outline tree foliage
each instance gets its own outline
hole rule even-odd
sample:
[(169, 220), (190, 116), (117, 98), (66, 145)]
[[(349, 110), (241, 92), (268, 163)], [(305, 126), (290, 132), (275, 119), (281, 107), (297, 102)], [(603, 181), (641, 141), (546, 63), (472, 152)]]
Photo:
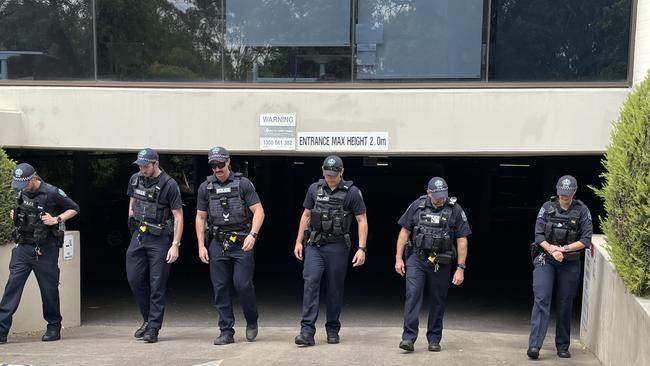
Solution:
[(16, 167), (16, 163), (8, 157), (4, 150), (0, 147), (0, 246), (12, 242), (12, 234), (14, 230), (14, 226), (9, 216), (9, 211), (15, 207), (15, 195), (14, 191), (11, 187), (11, 177)]
[(641, 83), (627, 99), (612, 134), (612, 141), (606, 153), (603, 163), (606, 171), (602, 176), (606, 179), (602, 187), (595, 192), (604, 199), (606, 216), (602, 223), (602, 228), (607, 238), (608, 248), (613, 264), (625, 283), (632, 293), (644, 296), (650, 295), (650, 72), (645, 81)]

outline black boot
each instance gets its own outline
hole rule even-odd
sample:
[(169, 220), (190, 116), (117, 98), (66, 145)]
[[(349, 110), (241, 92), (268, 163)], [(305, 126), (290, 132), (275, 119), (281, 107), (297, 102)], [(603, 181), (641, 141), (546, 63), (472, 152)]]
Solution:
[(314, 336), (301, 333), (297, 336), (296, 336), (294, 341), (296, 345), (310, 346), (314, 346), (315, 344)]
[(46, 342), (51, 341), (55, 341), (60, 340), (60, 329), (58, 328), (48, 328), (42, 337), (42, 341)]
[(135, 331), (134, 336), (136, 338), (143, 338), (144, 335), (148, 325), (148, 322), (144, 321), (141, 326)]
[(411, 340), (402, 340), (399, 345), (399, 348), (409, 352), (413, 352), (414, 350), (414, 342)]
[(234, 343), (234, 339), (233, 335), (227, 334), (222, 334), (215, 338), (214, 341), (214, 345), (224, 345)]
[(157, 329), (151, 328), (147, 328), (144, 333), (143, 336), (143, 340), (146, 342), (150, 343), (154, 343), (158, 342), (158, 338), (159, 330)]
[(253, 324), (251, 325), (247, 325), (246, 330), (246, 337), (247, 341), (251, 342), (255, 340), (258, 334), (258, 326), (257, 324)]
[(539, 357), (539, 353), (540, 349), (537, 347), (529, 347), (527, 351), (527, 356), (531, 359), (538, 359)]

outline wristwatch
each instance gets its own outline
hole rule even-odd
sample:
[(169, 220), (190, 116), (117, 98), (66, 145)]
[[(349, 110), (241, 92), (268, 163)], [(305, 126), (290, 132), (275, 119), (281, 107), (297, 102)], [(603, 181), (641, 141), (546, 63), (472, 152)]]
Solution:
[(254, 232), (250, 231), (252, 232), (249, 232), (249, 236), (250, 234), (253, 238), (257, 239), (258, 235), (258, 233)]
[(178, 247), (180, 247), (181, 243), (180, 241), (174, 240), (173, 242), (172, 240), (172, 245), (174, 245)]
[(464, 270), (466, 269), (466, 264), (464, 263), (458, 263), (457, 267)]
[(564, 245), (563, 247), (563, 251), (565, 252), (569, 252), (570, 250), (569, 245)]
[(357, 248), (365, 253), (367, 253), (367, 246), (360, 246)]
[(63, 218), (62, 220), (61, 216), (57, 216), (56, 219), (57, 223), (61, 224), (59, 223), (63, 222)]

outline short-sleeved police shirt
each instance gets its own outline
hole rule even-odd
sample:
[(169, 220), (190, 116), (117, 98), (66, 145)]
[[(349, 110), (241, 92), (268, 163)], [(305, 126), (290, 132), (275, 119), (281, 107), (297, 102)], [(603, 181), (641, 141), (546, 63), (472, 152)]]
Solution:
[[(366, 213), (366, 207), (360, 190), (358, 187), (354, 186), (352, 181), (345, 181), (341, 180), (341, 181), (334, 191), (347, 188), (348, 186), (348, 193), (345, 198), (343, 204), (343, 209), (346, 211), (351, 211), (356, 216)], [(318, 188), (321, 183), (320, 181), (312, 184), (309, 188), (303, 203), (303, 207), (310, 210), (314, 208), (316, 201), (318, 192)], [(325, 182), (323, 182), (323, 189), (329, 194), (334, 193)]]
[[(588, 207), (583, 203), (574, 200), (568, 210), (564, 210), (559, 205), (555, 203), (556, 209), (559, 209), (559, 213), (563, 214), (575, 208), (579, 209), (579, 217), (580, 225), (578, 234), (579, 238), (578, 240), (586, 247), (590, 247), (593, 230), (592, 218)], [(548, 200), (542, 207), (538, 213), (535, 228), (535, 243), (542, 243), (545, 239), (545, 227), (549, 217), (548, 213), (550, 208), (554, 203)]]
[[(453, 205), (451, 216), (449, 219), (449, 226), (454, 232), (455, 237), (458, 238), (466, 237), (471, 234), (471, 230), (469, 226), (467, 218), (461, 206), (457, 203)], [(407, 230), (412, 231), (419, 221), (419, 217), (421, 210), (419, 207), (420, 203), (423, 198), (419, 198), (410, 205), (398, 221), (398, 224)], [(425, 200), (425, 206), (432, 209), (435, 212), (441, 212), (444, 206), (439, 207), (441, 208), (434, 209), (428, 196)]]
[[(158, 199), (158, 203), (163, 206), (169, 207), (171, 209), (178, 209), (182, 208), (182, 201), (179, 186), (173, 178), (169, 177), (169, 179), (161, 188), (160, 194)], [(127, 190), (127, 195), (130, 197), (134, 197), (134, 189), (138, 184), (138, 179), (143, 180), (145, 188), (150, 188), (160, 182), (162, 177), (168, 174), (163, 171), (158, 177), (145, 177), (140, 172), (136, 173), (131, 176)]]
[[(247, 177), (240, 177), (240, 186), (239, 188), (240, 196), (246, 204), (246, 207), (250, 207), (261, 202), (261, 201), (252, 182)], [(197, 195), (197, 210), (208, 212), (209, 210), (209, 194), (207, 188), (208, 183), (206, 179), (199, 187)], [(224, 185), (233, 180), (236, 176), (231, 172), (227, 179), (223, 183), (216, 179), (215, 184), (220, 185)]]
[(80, 210), (79, 205), (66, 195), (64, 191), (43, 181), (42, 180), (39, 189), (35, 192), (23, 192), (21, 193), (31, 199), (34, 199), (41, 195), (48, 195), (44, 205), (44, 212), (48, 213), (52, 216), (55, 217), (70, 209), (79, 212)]

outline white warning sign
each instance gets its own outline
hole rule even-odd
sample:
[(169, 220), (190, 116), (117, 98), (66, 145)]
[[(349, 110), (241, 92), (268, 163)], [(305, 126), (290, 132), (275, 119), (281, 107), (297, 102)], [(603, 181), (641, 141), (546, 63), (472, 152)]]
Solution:
[(343, 151), (356, 152), (379, 151), (387, 151), (389, 142), (388, 132), (302, 132), (298, 134), (296, 148), (299, 151)]

